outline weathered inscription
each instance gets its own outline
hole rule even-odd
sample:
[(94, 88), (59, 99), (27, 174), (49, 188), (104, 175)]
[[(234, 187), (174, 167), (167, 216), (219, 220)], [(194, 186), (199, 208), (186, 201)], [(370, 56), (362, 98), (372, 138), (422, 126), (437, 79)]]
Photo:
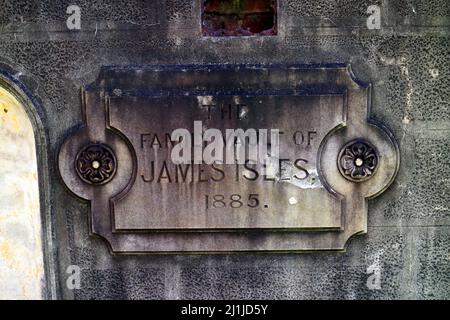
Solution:
[[(292, 228), (340, 228), (340, 218), (339, 201), (324, 188), (317, 174), (316, 157), (320, 142), (330, 130), (344, 120), (343, 96), (304, 97), (300, 96), (207, 97), (197, 96), (193, 97), (136, 98), (136, 105), (130, 105), (128, 98), (111, 98), (109, 104), (110, 125), (128, 136), (137, 156), (137, 178), (132, 188), (125, 198), (115, 203), (115, 229), (215, 229)], [(268, 156), (264, 163), (251, 164), (246, 158), (243, 164), (195, 163), (187, 164), (175, 164), (171, 159), (171, 151), (178, 142), (171, 139), (172, 131), (183, 127), (193, 136), (196, 123), (199, 127), (197, 134), (212, 128), (219, 130), (225, 143), (226, 132), (237, 128), (245, 130), (279, 129), (279, 157)], [(205, 108), (203, 101), (207, 99), (217, 105), (221, 104), (228, 107)], [(237, 105), (246, 105), (245, 115), (241, 117), (236, 116)], [(203, 140), (200, 152), (206, 152), (209, 144)], [(221, 162), (226, 163), (227, 155), (225, 151)], [(229, 102), (229, 100), (240, 100), (239, 104)], [(321, 113), (329, 115), (321, 118)], [(313, 110), (319, 110), (316, 116)]]

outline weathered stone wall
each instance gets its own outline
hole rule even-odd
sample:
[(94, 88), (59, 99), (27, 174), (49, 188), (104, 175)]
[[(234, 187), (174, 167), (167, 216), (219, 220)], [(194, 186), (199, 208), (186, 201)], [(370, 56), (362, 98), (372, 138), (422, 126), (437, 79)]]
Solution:
[[(49, 295), (65, 298), (188, 298), (218, 299), (245, 298), (273, 299), (334, 298), (390, 299), (401, 298), (450, 298), (450, 31), (450, 2), (446, 0), (371, 0), (367, 1), (321, 0), (279, 0), (277, 36), (203, 38), (200, 27), (201, 1), (164, 0), (154, 1), (114, 1), (110, 0), (50, 1), (11, 0), (2, 2), (0, 9), (0, 66), (25, 85), (36, 100), (45, 130), (39, 133), (47, 138), (49, 166), (40, 169), (47, 182), (40, 187), (49, 188), (48, 201), (43, 204), (43, 216), (52, 227), (54, 251), (46, 253), (47, 264), (56, 263), (56, 267), (47, 267), (48, 277), (56, 276), (56, 289), (48, 288)], [(83, 85), (93, 82), (102, 65), (156, 64), (255, 63), (326, 63), (350, 62), (357, 77), (373, 84), (372, 115), (392, 129), (399, 143), (402, 161), (399, 174), (394, 183), (383, 195), (369, 202), (368, 234), (352, 238), (345, 253), (133, 256), (111, 256), (104, 241), (88, 236), (88, 205), (70, 194), (59, 179), (54, 159), (64, 138), (74, 127), (82, 124), (79, 89)], [(381, 6), (381, 30), (370, 30), (366, 28), (367, 7), (373, 4)], [(73, 3), (81, 7), (81, 30), (68, 30), (66, 8)], [(78, 265), (81, 269), (81, 289), (69, 290), (66, 286), (68, 265)], [(368, 268), (380, 270), (381, 290), (367, 288)]]

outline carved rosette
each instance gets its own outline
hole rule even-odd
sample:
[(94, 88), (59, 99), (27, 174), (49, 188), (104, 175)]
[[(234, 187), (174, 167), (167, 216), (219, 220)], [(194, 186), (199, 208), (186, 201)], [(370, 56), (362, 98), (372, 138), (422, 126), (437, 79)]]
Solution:
[(338, 159), (338, 166), (341, 173), (348, 180), (355, 182), (361, 182), (370, 178), (375, 174), (378, 164), (378, 153), (375, 147), (367, 141), (359, 139), (360, 140), (355, 140), (348, 143), (341, 149)]
[(79, 176), (85, 183), (97, 185), (104, 184), (110, 181), (114, 176), (116, 172), (117, 161), (113, 151), (107, 146), (103, 144), (89, 144), (80, 150), (76, 156), (75, 165), (76, 171)]

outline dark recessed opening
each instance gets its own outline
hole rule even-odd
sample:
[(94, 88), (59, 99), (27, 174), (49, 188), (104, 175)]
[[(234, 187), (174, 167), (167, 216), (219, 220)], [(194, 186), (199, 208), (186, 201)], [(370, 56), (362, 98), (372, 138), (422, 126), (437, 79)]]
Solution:
[(203, 0), (202, 25), (202, 31), (204, 36), (240, 36), (263, 35), (277, 35), (276, 18), (277, 0)]

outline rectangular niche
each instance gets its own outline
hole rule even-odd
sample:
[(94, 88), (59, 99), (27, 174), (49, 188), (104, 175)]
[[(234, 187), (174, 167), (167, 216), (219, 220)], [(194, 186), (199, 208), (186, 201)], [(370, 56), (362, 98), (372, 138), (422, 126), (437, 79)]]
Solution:
[(232, 36), (268, 36), (277, 34), (277, 0), (203, 0), (202, 7), (202, 32), (203, 36), (221, 37)]

